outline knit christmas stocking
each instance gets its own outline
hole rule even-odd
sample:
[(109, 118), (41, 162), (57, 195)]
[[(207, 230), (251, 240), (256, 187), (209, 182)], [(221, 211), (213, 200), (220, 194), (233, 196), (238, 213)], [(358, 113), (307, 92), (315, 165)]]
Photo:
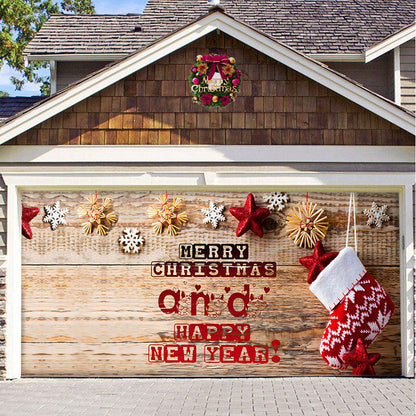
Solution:
[(330, 312), (330, 318), (321, 341), (320, 350), (322, 356), (329, 366), (338, 369), (344, 369), (348, 366), (343, 360), (343, 355), (354, 349), (359, 338), (361, 338), (366, 348), (370, 345), (386, 326), (394, 312), (394, 305), (385, 291), (374, 278), (370, 276), (352, 248), (346, 247), (321, 271), (314, 282), (310, 285), (310, 289)]

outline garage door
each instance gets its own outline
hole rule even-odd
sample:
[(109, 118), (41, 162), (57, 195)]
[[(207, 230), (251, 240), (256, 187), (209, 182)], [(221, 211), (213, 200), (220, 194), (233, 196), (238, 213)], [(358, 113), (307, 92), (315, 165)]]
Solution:
[[(319, 344), (328, 319), (328, 311), (310, 291), (306, 280), (309, 271), (299, 264), (298, 258), (312, 255), (312, 250), (298, 247), (286, 234), (284, 227), (286, 217), (290, 210), (307, 197), (305, 193), (287, 192), (289, 200), (281, 211), (276, 210), (263, 223), (264, 237), (260, 238), (251, 231), (236, 238), (237, 220), (230, 214), (230, 207), (243, 207), (248, 193), (169, 192), (167, 209), (172, 207), (174, 197), (183, 201), (174, 213), (186, 212), (189, 222), (180, 225), (174, 215), (169, 217), (178, 226), (177, 235), (168, 235), (167, 223), (161, 224), (161, 234), (155, 234), (152, 224), (158, 219), (149, 217), (148, 210), (153, 205), (163, 215), (171, 215), (163, 207), (159, 192), (124, 192), (106, 190), (98, 193), (98, 206), (104, 197), (110, 198), (118, 221), (109, 228), (107, 235), (86, 234), (81, 230), (86, 218), (79, 217), (78, 208), (88, 203), (89, 192), (25, 192), (22, 198), (24, 206), (37, 207), (42, 211), (32, 222), (33, 240), (23, 240), (22, 273), (23, 284), (22, 371), (23, 376), (117, 376), (265, 376), (350, 374), (351, 369), (342, 372), (329, 368), (319, 354)], [(392, 320), (368, 351), (382, 353), (382, 358), (375, 368), (378, 375), (401, 375), (400, 340), (399, 215), (398, 194), (357, 193), (358, 251), (361, 261), (389, 294), (396, 307)], [(308, 199), (324, 209), (330, 227), (324, 242), (326, 251), (338, 251), (345, 246), (349, 193), (308, 193)], [(367, 226), (363, 209), (371, 207), (372, 201), (388, 205), (389, 220), (380, 228)], [(58, 224), (55, 230), (44, 219), (44, 207), (57, 203), (69, 211), (64, 217), (66, 224)], [(209, 209), (211, 203), (224, 207), (216, 229), (203, 209)], [(264, 192), (253, 193), (257, 206), (266, 207)]]

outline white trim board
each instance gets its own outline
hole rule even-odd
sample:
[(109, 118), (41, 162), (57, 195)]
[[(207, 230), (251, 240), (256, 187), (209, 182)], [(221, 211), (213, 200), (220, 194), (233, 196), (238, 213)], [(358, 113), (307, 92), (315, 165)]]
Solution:
[(50, 92), (51, 94), (55, 94), (57, 91), (57, 68), (56, 61), (54, 60), (50, 60)]
[(123, 58), (129, 55), (126, 53), (111, 53), (107, 54), (93, 53), (88, 53), (84, 54), (80, 53), (81, 54), (29, 54), (24, 57), (29, 61), (115, 61)]
[(117, 145), (93, 146), (45, 146), (41, 145), (25, 146), (18, 146), (2, 145), (0, 149), (0, 163), (123, 163), (150, 163), (154, 162), (165, 163), (227, 163), (232, 162), (247, 163), (308, 163), (313, 162), (320, 163), (415, 163), (415, 148), (411, 146), (327, 146), (277, 145), (273, 146), (251, 145), (222, 145), (218, 146), (204, 145), (173, 146), (131, 145), (127, 146)]
[(416, 37), (416, 23), (415, 23), (392, 35), (383, 40), (367, 49), (364, 53), (366, 63), (371, 62), (371, 61), (408, 41)]
[(215, 190), (221, 187), (225, 190), (248, 189), (252, 191), (269, 187), (290, 187), (299, 189), (306, 187), (311, 191), (325, 190), (329, 188), (335, 188), (339, 191), (348, 191), (365, 189), (379, 192), (396, 191), (400, 196), (400, 235), (404, 243), (400, 250), (401, 254), (400, 279), (401, 307), (401, 334), (402, 376), (412, 377), (414, 373), (414, 330), (413, 323), (414, 301), (413, 297), (414, 289), (413, 272), (412, 189), (414, 174), (396, 174), (387, 172), (375, 174), (338, 173), (274, 174), (249, 172), (234, 174), (230, 172), (221, 173), (209, 172), (187, 173), (184, 167), (181, 172), (174, 172), (158, 176), (155, 181), (151, 174), (141, 173), (109, 174), (96, 171), (60, 173), (44, 169), (40, 172), (27, 174), (17, 171), (11, 174), (4, 172), (3, 177), (8, 189), (8, 215), (7, 219), (8, 233), (8, 272), (6, 276), (6, 304), (8, 320), (6, 327), (6, 378), (11, 379), (21, 377), (21, 225), (20, 191), (24, 189), (70, 189), (74, 187), (78, 189), (87, 189), (92, 186), (120, 189), (131, 187), (137, 190), (159, 185), (167, 189), (174, 187), (188, 190), (197, 189)]
[(365, 61), (364, 54), (362, 53), (340, 54), (342, 53), (317, 53), (315, 54), (308, 54), (307, 56), (318, 61), (327, 62), (363, 62)]
[[(107, 54), (103, 53), (72, 53), (70, 54), (28, 54), (25, 58), (29, 61), (106, 61), (115, 61), (127, 57), (130, 53), (111, 53)], [(314, 53), (312, 54), (305, 54), (310, 58), (320, 61), (333, 62), (365, 62), (364, 53), (353, 53), (349, 54), (335, 53)]]
[(401, 105), (401, 64), (400, 51), (400, 47), (395, 47), (394, 50), (393, 61), (394, 59), (394, 101), (399, 105)]
[(220, 12), (216, 11), (183, 28), (130, 56), (98, 72), (93, 76), (63, 91), (6, 123), (0, 127), (0, 145), (31, 128), (61, 112), (75, 104), (171, 53), (214, 31), (219, 30), (313, 80), (319, 83), (407, 131), (413, 134), (415, 117), (411, 114), (387, 100), (323, 65), (288, 47), (262, 34), (250, 27)]

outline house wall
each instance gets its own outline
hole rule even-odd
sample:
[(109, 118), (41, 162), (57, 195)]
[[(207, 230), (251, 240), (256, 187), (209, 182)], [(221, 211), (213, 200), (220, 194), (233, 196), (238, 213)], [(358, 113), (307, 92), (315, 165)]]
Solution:
[(111, 62), (109, 61), (82, 61), (78, 62), (70, 61), (59, 61), (56, 63), (57, 79), (57, 92), (64, 88), (70, 84), (79, 80), (83, 78), (87, 75), (100, 69)]
[(371, 90), (389, 99), (394, 100), (394, 83), (392, 67), (393, 69), (393, 52), (390, 52), (368, 63), (360, 62), (331, 62), (325, 63), (330, 67), (343, 74), (360, 83)]
[[(118, 82), (12, 140), (8, 144), (73, 144), (77, 145), (100, 144), (173, 144), (245, 144), (268, 145), (272, 144), (383, 145), (413, 145), (414, 136), (312, 80), (226, 35), (213, 33), (201, 39)], [(235, 102), (224, 108), (208, 108), (193, 103), (188, 77), (197, 55), (211, 52), (220, 52), (236, 58), (237, 65), (242, 74), (241, 90)]]
[(401, 104), (405, 107), (412, 111), (415, 111), (415, 107), (416, 99), (415, 94), (416, 94), (415, 71), (415, 39), (407, 42), (400, 46), (400, 64), (401, 86)]

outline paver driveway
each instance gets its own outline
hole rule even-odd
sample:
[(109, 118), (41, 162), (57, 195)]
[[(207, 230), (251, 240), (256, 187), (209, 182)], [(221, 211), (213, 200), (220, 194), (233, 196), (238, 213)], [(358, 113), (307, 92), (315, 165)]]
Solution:
[(157, 379), (25, 379), (0, 383), (0, 416), (57, 416), (61, 415), (76, 416), (80, 415), (97, 416), (157, 415), (164, 416), (230, 416), (234, 415), (255, 416), (269, 415), (274, 416), (296, 415), (319, 416), (323, 415), (336, 416), (382, 416), (415, 415), (414, 398), (414, 379), (362, 378), (334, 378), (322, 377), (318, 378), (299, 377), (295, 378), (283, 378), (183, 379), (179, 378)]

